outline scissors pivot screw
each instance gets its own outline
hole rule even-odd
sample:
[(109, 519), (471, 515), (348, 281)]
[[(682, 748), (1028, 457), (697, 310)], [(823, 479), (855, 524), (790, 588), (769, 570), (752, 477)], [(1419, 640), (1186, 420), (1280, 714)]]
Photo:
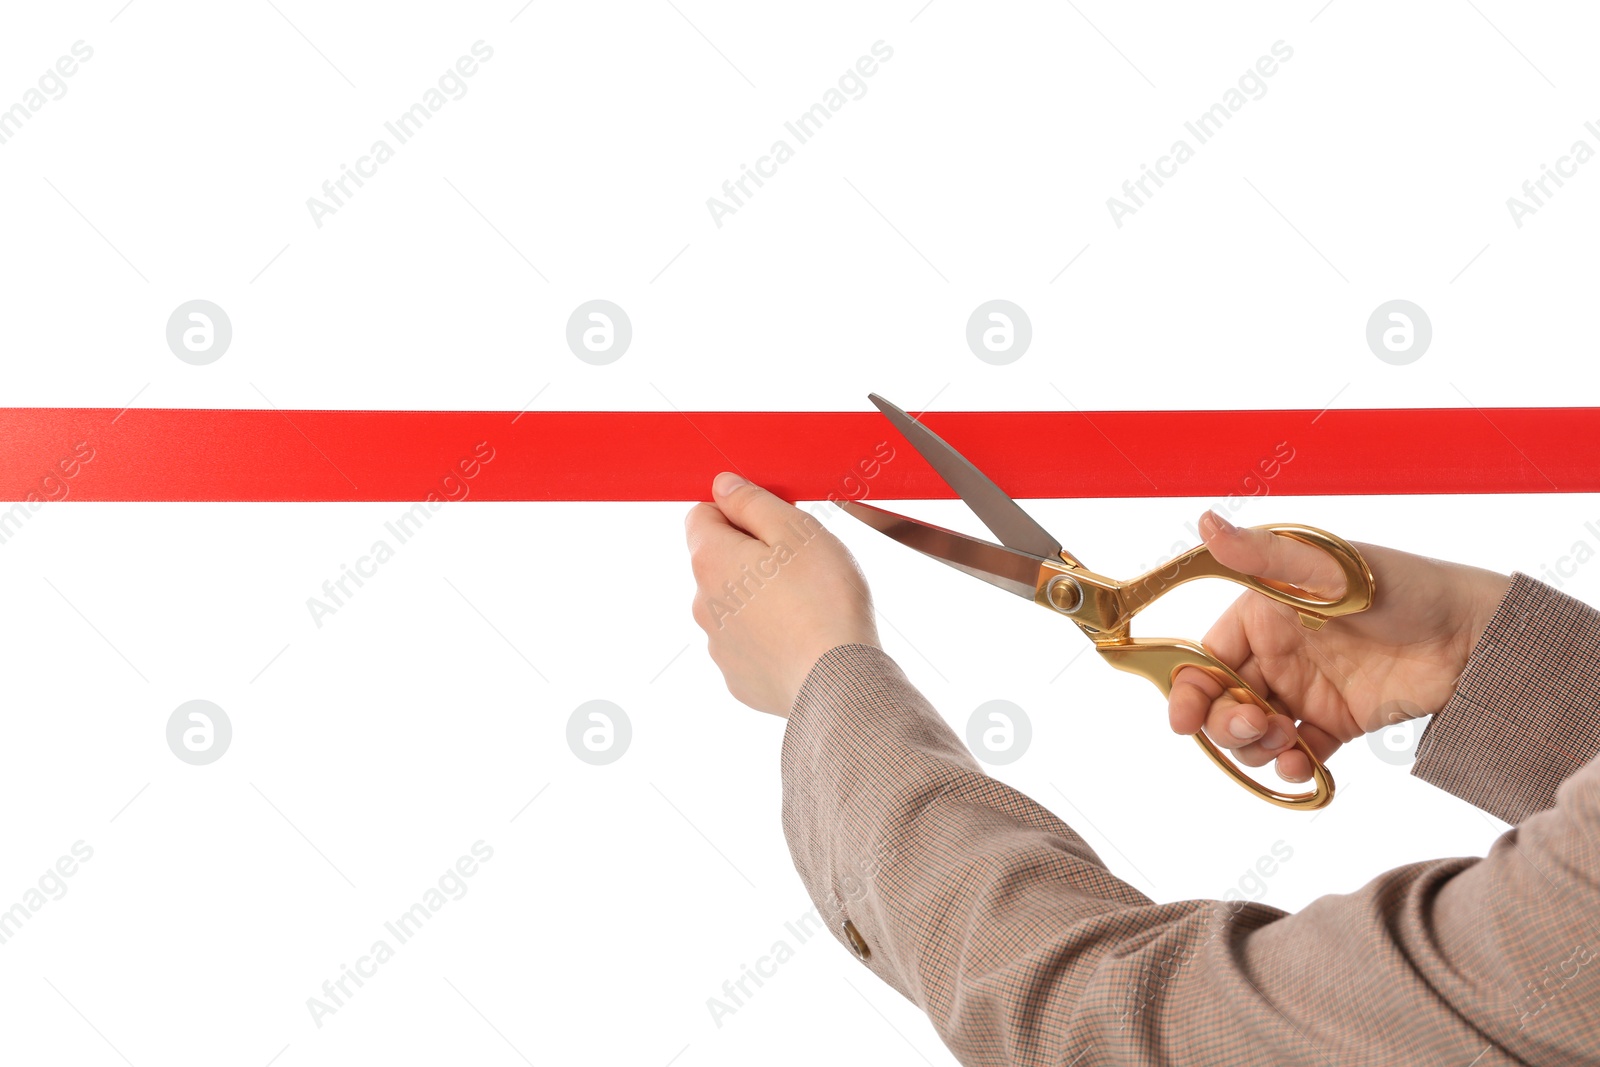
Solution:
[(1082, 588), (1075, 579), (1067, 575), (1057, 575), (1048, 582), (1046, 592), (1050, 605), (1059, 612), (1066, 614), (1074, 614), (1083, 603)]

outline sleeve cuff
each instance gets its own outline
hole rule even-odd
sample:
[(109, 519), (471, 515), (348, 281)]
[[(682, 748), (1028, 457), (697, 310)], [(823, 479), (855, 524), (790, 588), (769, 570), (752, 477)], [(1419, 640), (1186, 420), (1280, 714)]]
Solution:
[(1600, 611), (1518, 570), (1481, 636), (1449, 700), (1433, 718), (1419, 742), (1413, 774), (1513, 825), (1554, 804), (1558, 786), (1600, 752)]

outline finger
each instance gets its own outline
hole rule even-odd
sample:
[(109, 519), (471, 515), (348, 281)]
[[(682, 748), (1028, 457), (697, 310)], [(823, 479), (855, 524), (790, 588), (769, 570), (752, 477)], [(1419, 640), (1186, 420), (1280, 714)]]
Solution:
[(1271, 762), (1294, 746), (1297, 733), (1295, 723), (1288, 715), (1274, 714), (1268, 719), (1263, 735), (1259, 740), (1240, 746), (1233, 751), (1234, 758), (1241, 764), (1252, 767), (1259, 767)]
[(817, 520), (763, 488), (747, 481), (733, 472), (722, 472), (713, 480), (713, 492), (716, 504), (732, 524), (771, 546), (786, 538), (808, 539), (808, 529), (821, 525)]
[[(1185, 667), (1175, 676), (1173, 692), (1169, 700), (1169, 718), (1176, 733), (1194, 734), (1209, 720), (1213, 702), (1223, 695), (1223, 686), (1208, 673), (1194, 667)], [(1265, 680), (1252, 658), (1252, 650), (1238, 606), (1231, 606), (1208, 631), (1202, 642), (1204, 648), (1215, 658), (1232, 669), (1259, 691), (1265, 691)], [(1219, 729), (1227, 737), (1225, 725)], [(1199, 693), (1205, 693), (1203, 701)]]
[(1255, 742), (1263, 737), (1272, 718), (1281, 717), (1272, 715), (1254, 703), (1237, 701), (1230, 695), (1226, 694), (1212, 704), (1205, 721), (1205, 733), (1220, 747), (1233, 750)]
[[(1232, 748), (1259, 738), (1271, 713), (1250, 702), (1242, 702), (1208, 671), (1194, 666), (1185, 666), (1175, 676), (1169, 699), (1169, 721), (1175, 732), (1191, 734), (1203, 727), (1208, 735), (1222, 747)], [(1233, 667), (1234, 671), (1245, 684), (1257, 692), (1267, 692), (1269, 687), (1257, 661), (1248, 654), (1244, 661)]]
[[(1297, 732), (1320, 762), (1324, 762), (1343, 745), (1337, 738), (1311, 723), (1303, 721), (1297, 725)], [(1277, 772), (1280, 777), (1291, 782), (1308, 782), (1312, 777), (1310, 760), (1296, 747), (1286, 751), (1277, 759)]]
[(754, 543), (746, 534), (729, 523), (728, 519), (716, 505), (708, 503), (698, 503), (685, 516), (685, 534), (692, 568), (697, 578), (716, 560), (743, 544)]
[[(1259, 738), (1271, 712), (1250, 701), (1241, 701), (1208, 671), (1192, 666), (1181, 668), (1174, 678), (1173, 690), (1169, 697), (1169, 718), (1175, 732), (1192, 733), (1203, 726), (1210, 737), (1223, 747), (1232, 748)], [(1217, 659), (1232, 670), (1245, 685), (1258, 693), (1267, 693), (1270, 689), (1260, 664), (1245, 642), (1242, 657), (1229, 656), (1213, 646), (1213, 637), (1220, 627), (1214, 627), (1203, 645)]]
[(1238, 672), (1252, 658), (1253, 650), (1241, 607), (1253, 594), (1247, 591), (1243, 593), (1217, 620), (1202, 638), (1202, 645), (1216, 658)]
[[(1203, 728), (1205, 735), (1219, 748), (1235, 751), (1254, 746), (1266, 737), (1273, 721), (1285, 716), (1275, 709), (1269, 710), (1251, 700), (1240, 700), (1231, 692), (1225, 692), (1210, 704), (1206, 711)], [(1275, 743), (1278, 739), (1275, 733), (1271, 738)]]
[(1221, 685), (1208, 673), (1193, 667), (1183, 667), (1174, 677), (1169, 696), (1169, 722), (1173, 731), (1180, 734), (1194, 734), (1202, 728), (1213, 703), (1223, 692)]
[(1291, 748), (1276, 759), (1275, 769), (1278, 776), (1287, 782), (1300, 783), (1309, 781), (1312, 776), (1311, 763), (1302, 751), (1297, 748)]
[(1277, 535), (1268, 530), (1236, 527), (1212, 509), (1201, 517), (1200, 532), (1213, 557), (1220, 563), (1242, 573), (1295, 586), (1325, 599), (1334, 599), (1343, 595), (1346, 585), (1343, 573), (1337, 561), (1318, 548), (1284, 535)]
[(713, 627), (713, 618), (708, 602), (697, 591), (691, 605), (691, 617), (698, 626), (709, 634)]

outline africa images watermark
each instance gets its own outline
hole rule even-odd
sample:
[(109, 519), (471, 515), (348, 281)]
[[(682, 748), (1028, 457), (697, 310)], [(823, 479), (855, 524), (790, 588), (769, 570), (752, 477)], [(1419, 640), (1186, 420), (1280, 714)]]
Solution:
[(1592, 545), (1588, 537), (1579, 537), (1572, 544), (1568, 552), (1558, 557), (1553, 564), (1541, 564), (1540, 580), (1558, 589), (1573, 578), (1582, 567), (1597, 556), (1595, 545), (1600, 544), (1600, 525), (1595, 521), (1585, 521), (1584, 530), (1595, 539)]
[[(1259, 459), (1252, 470), (1241, 479), (1239, 485), (1244, 492), (1234, 492), (1212, 505), (1209, 509), (1231, 522), (1231, 515), (1241, 507), (1247, 498), (1270, 495), (1271, 489), (1270, 482), (1295, 458), (1296, 452), (1288, 440), (1275, 443), (1272, 453)], [(1180, 576), (1180, 567), (1172, 561), (1189, 550), (1191, 542), (1176, 539), (1169, 550), (1167, 561), (1148, 569), (1141, 567), (1141, 576), (1128, 582), (1129, 588), (1148, 589), (1159, 589)], [(1194, 520), (1187, 520), (1183, 526), (1195, 539), (1203, 543), (1203, 539)]]
[[(479, 475), (484, 467), (496, 457), (495, 449), (485, 440), (474, 445), (472, 453), (458, 461), (453, 469), (439, 479), (439, 491), (430, 490), (424, 499), (414, 504), (392, 521), (386, 521), (383, 526), (399, 546), (406, 545), (446, 503), (464, 500), (470, 495), (471, 488), (468, 482)], [(322, 629), (324, 617), (337, 613), (364, 585), (364, 580), (373, 578), (381, 565), (394, 558), (398, 549), (381, 537), (371, 545), (368, 553), (357, 558), (354, 567), (341, 562), (341, 574), (336, 578), (325, 580), (320, 589), (327, 600), (312, 596), (307, 598), (306, 606), (317, 629)]]
[[(886, 439), (875, 443), (872, 455), (857, 461), (837, 483), (837, 490), (829, 490), (825, 502), (839, 507), (844, 501), (857, 501), (866, 499), (870, 494), (870, 482), (880, 474), (884, 466), (895, 459), (896, 451), (892, 444)], [(828, 514), (831, 510), (820, 504), (814, 507)], [(814, 518), (821, 518), (817, 511), (808, 509)]]
[(813, 516), (802, 512), (800, 518), (786, 523), (785, 528), (793, 535), (793, 539), (782, 539), (773, 544), (770, 551), (755, 563), (753, 569), (748, 563), (740, 565), (741, 574), (737, 582), (730, 579), (724, 582), (725, 597), (708, 597), (708, 611), (719, 629), (751, 603), (768, 581), (775, 580), (784, 566), (797, 558), (799, 550), (809, 543), (824, 530), (823, 524)]
[(778, 173), (778, 167), (794, 157), (797, 146), (807, 144), (850, 99), (858, 100), (865, 96), (868, 88), (866, 80), (878, 72), (880, 63), (886, 63), (894, 56), (894, 50), (881, 39), (871, 45), (871, 55), (863, 55), (837, 79), (836, 86), (827, 89), (820, 100), (793, 120), (784, 122), (785, 131), (796, 141), (793, 146), (784, 138), (775, 139), (766, 153), (757, 158), (753, 170), (748, 164), (741, 164), (741, 174), (736, 178), (725, 181), (722, 186), (722, 198), (715, 196), (707, 198), (706, 205), (715, 226), (719, 229), (724, 225), (724, 217), (735, 214), (754, 194), (749, 182), (758, 189)]
[(1125, 217), (1135, 214), (1155, 194), (1148, 184), (1153, 182), (1157, 190), (1164, 185), (1163, 179), (1176, 177), (1179, 166), (1191, 160), (1196, 155), (1196, 146), (1204, 144), (1218, 134), (1227, 122), (1251, 100), (1260, 100), (1268, 91), (1266, 79), (1277, 73), (1280, 63), (1287, 63), (1294, 55), (1293, 48), (1280, 39), (1270, 46), (1271, 55), (1263, 55), (1237, 79), (1237, 87), (1226, 90), (1219, 101), (1191, 121), (1185, 122), (1184, 127), (1197, 143), (1193, 146), (1184, 138), (1175, 139), (1167, 154), (1157, 157), (1154, 167), (1142, 163), (1139, 178), (1123, 181), (1122, 192), (1126, 199), (1110, 196), (1106, 203), (1112, 221), (1119, 230)]
[(26, 522), (47, 503), (66, 499), (70, 494), (70, 483), (95, 456), (96, 451), (88, 439), (71, 444), (51, 469), (47, 467), (38, 479), (38, 488), (29, 490), (24, 499), (13, 504), (10, 508), (0, 512), (0, 544), (7, 543), (20, 532)]
[[(1579, 167), (1595, 157), (1596, 149), (1580, 137), (1572, 143), (1568, 152), (1556, 159), (1554, 169), (1548, 164), (1541, 164), (1541, 173), (1538, 177), (1524, 181), (1520, 189), (1525, 199), (1514, 196), (1508, 197), (1506, 203), (1513, 224), (1518, 229), (1524, 227), (1526, 218), (1537, 213), (1555, 193), (1565, 185), (1563, 178), (1576, 177)], [(1600, 141), (1600, 127), (1592, 120), (1585, 123), (1584, 130)], [(1556, 189), (1550, 188), (1552, 182)]]
[(706, 998), (706, 1007), (715, 1026), (718, 1030), (764, 986), (764, 980), (776, 977), (779, 967), (795, 958), (797, 947), (805, 944), (818, 933), (829, 928), (842, 929), (847, 917), (847, 903), (856, 904), (865, 898), (874, 878), (895, 853), (878, 844), (865, 860), (852, 863), (838, 879), (844, 899), (835, 896), (825, 901), (827, 916), (815, 905), (783, 925), (786, 936), (776, 939), (764, 954), (756, 958), (754, 965), (740, 963), (738, 976), (723, 981), (719, 996), (713, 995)]
[(406, 944), (450, 901), (462, 899), (468, 892), (468, 880), (478, 873), (481, 864), (489, 861), (494, 856), (494, 849), (481, 839), (470, 845), (471, 855), (462, 855), (440, 875), (435, 884), (425, 889), (419, 900), (393, 920), (383, 923), (384, 929), (394, 942), (383, 936), (374, 940), (367, 953), (356, 958), (354, 967), (341, 963), (339, 977), (324, 981), (320, 995), (306, 998), (306, 1006), (317, 1029), (324, 1027), (326, 1017), (337, 1013), (365, 984), (364, 980), (376, 977), (379, 967), (393, 959), (397, 947)]
[(1543, 969), (1535, 982), (1529, 983), (1529, 990), (1516, 1006), (1519, 1018), (1518, 1031), (1522, 1030), (1557, 999), (1585, 967), (1596, 959), (1598, 952), (1585, 945), (1580, 944), (1574, 946), (1569, 955), (1555, 967), (1547, 966)]
[(24, 891), (19, 902), (0, 912), (0, 945), (7, 943), (19, 933), (25, 923), (51, 901), (60, 901), (68, 892), (67, 879), (77, 873), (80, 865), (94, 857), (93, 847), (78, 839), (70, 848), (71, 855), (63, 855), (37, 879), (37, 888), (31, 887)]
[(6, 144), (18, 134), (27, 122), (51, 101), (59, 101), (68, 93), (67, 80), (78, 72), (81, 64), (89, 61), (95, 55), (92, 47), (80, 39), (70, 46), (70, 55), (63, 55), (37, 79), (37, 88), (31, 87), (24, 91), (19, 102), (0, 111), (0, 145)]
[(460, 100), (468, 93), (467, 79), (478, 73), (479, 65), (493, 58), (494, 50), (481, 39), (470, 46), (471, 55), (462, 55), (423, 93), (419, 102), (413, 104), (394, 119), (384, 123), (384, 128), (395, 142), (392, 146), (387, 139), (379, 138), (370, 145), (367, 153), (358, 157), (353, 168), (341, 162), (341, 175), (322, 183), (322, 197), (312, 196), (305, 202), (316, 229), (323, 228), (325, 217), (337, 213), (355, 194), (351, 182), (357, 191), (365, 185), (364, 180), (377, 176), (379, 166), (395, 158), (397, 147), (408, 143), (450, 100)]
[[(767, 582), (777, 578), (782, 568), (798, 556), (799, 549), (812, 541), (825, 527), (819, 516), (801, 510), (799, 519), (786, 523), (786, 528), (795, 535), (793, 544), (789, 539), (777, 541), (753, 568), (748, 564), (741, 564), (739, 581), (726, 580), (723, 587), (726, 597), (708, 597), (708, 611), (719, 629), (748, 605)], [(875, 446), (873, 455), (858, 462), (839, 482), (846, 500), (864, 499), (868, 494), (868, 484), (896, 454), (894, 448), (886, 439)], [(830, 491), (827, 500), (836, 505), (841, 502), (841, 495)]]
[(1220, 900), (1212, 902), (1216, 913), (1205, 938), (1190, 948), (1172, 951), (1153, 960), (1153, 973), (1141, 977), (1134, 992), (1135, 1003), (1119, 1015), (1119, 1029), (1125, 1029), (1129, 1022), (1151, 1005), (1182, 965), (1197, 956), (1226, 930), (1231, 919), (1250, 904), (1260, 900), (1266, 893), (1267, 883), (1294, 854), (1293, 847), (1280, 839), (1272, 844), (1268, 853), (1262, 854), (1222, 895)]

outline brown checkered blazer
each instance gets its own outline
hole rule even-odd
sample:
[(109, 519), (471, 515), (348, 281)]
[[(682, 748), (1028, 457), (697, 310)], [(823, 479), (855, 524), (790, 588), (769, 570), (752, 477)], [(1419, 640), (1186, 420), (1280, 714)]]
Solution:
[(1434, 716), (1419, 745), (1414, 774), (1518, 826), (1498, 839), (1487, 857), (1429, 860), (1389, 871), (1353, 894), (1324, 896), (1293, 915), (1258, 903), (1196, 900), (1155, 903), (1112, 874), (1078, 834), (1039, 803), (984, 774), (963, 744), (885, 652), (865, 645), (838, 645), (814, 664), (792, 709), (782, 747), (783, 825), (798, 872), (835, 934), (871, 971), (926, 1011), (944, 1041), (963, 1064), (1339, 1065), (1571, 1065), (1600, 1063), (1600, 619), (1596, 610), (1518, 571), (1443, 710)]

